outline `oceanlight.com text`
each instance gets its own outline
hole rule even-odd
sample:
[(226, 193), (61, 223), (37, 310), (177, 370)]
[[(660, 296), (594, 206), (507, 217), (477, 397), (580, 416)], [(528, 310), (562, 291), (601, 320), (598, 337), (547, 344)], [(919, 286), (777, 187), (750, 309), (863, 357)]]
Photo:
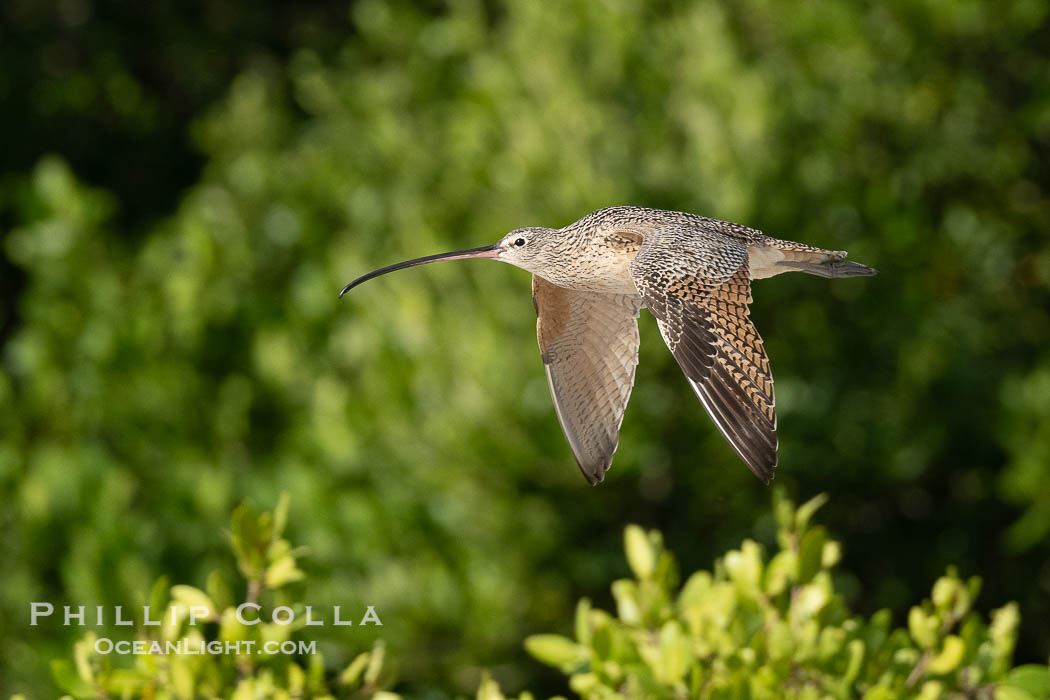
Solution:
[(247, 655), (261, 654), (266, 655), (311, 655), (316, 653), (316, 642), (291, 640), (258, 642), (254, 640), (228, 641), (210, 641), (182, 639), (165, 641), (149, 640), (120, 640), (116, 641), (103, 637), (97, 639), (94, 644), (94, 651), (101, 655), (115, 654), (120, 655)]

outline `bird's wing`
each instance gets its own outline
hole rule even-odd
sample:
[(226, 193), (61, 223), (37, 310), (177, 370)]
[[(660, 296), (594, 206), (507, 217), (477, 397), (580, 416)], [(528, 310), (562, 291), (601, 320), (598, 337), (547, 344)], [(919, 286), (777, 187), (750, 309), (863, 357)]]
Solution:
[(542, 358), (559, 421), (582, 472), (592, 485), (600, 482), (609, 468), (618, 442), (618, 433), (633, 384), (638, 358), (639, 337), (637, 323), (641, 301), (637, 296), (618, 295), (565, 289), (533, 275), (533, 297), (537, 313), (537, 335)]
[(777, 434), (773, 382), (763, 342), (749, 318), (748, 305), (751, 301), (747, 242), (711, 230), (687, 231), (674, 227), (646, 231), (641, 249), (629, 267), (644, 304), (655, 316), (664, 339), (710, 417), (748, 467), (766, 484), (771, 480), (777, 460)]

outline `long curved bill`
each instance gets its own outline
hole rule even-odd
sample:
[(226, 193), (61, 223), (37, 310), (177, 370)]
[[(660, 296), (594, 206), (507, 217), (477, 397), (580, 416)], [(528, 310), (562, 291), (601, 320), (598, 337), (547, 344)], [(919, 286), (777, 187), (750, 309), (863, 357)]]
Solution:
[(373, 278), (392, 272), (406, 268), (442, 260), (450, 260), (474, 258), (496, 258), (499, 254), (498, 244), (477, 248), (432, 255), (405, 261), (375, 270), (360, 277), (347, 284), (340, 292), (339, 298), (355, 287)]

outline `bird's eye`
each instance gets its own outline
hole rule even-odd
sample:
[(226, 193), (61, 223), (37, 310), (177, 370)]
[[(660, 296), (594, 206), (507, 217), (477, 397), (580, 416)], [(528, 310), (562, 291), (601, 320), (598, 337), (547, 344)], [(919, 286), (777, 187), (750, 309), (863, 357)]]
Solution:
[(522, 247), (526, 245), (526, 240), (523, 238), (519, 238), (515, 240), (514, 245), (518, 247)]

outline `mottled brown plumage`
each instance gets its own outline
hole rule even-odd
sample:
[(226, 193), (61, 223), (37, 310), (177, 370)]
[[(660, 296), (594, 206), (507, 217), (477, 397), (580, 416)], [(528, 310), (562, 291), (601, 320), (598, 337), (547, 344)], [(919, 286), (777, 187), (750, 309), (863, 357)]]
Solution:
[(611, 463), (638, 360), (638, 312), (644, 306), (654, 315), (665, 342), (715, 425), (748, 467), (766, 484), (772, 479), (777, 460), (777, 425), (772, 377), (762, 340), (749, 318), (750, 281), (794, 270), (831, 278), (874, 275), (876, 270), (844, 259), (846, 251), (832, 251), (766, 236), (755, 229), (692, 214), (635, 207), (613, 207), (599, 210), (566, 227), (515, 229), (491, 246), (416, 259), (378, 270), (348, 284), (339, 296), (367, 279), (398, 269), (443, 259), (486, 257), (499, 259), (532, 272), (539, 346), (559, 421), (583, 474), (593, 484), (602, 480)]

